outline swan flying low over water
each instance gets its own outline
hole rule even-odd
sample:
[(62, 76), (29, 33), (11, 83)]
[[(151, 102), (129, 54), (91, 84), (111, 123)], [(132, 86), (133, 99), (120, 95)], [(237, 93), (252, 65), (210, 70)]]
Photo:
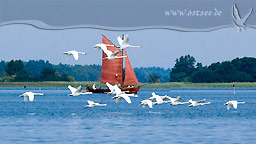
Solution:
[(188, 104), (190, 102), (180, 102), (181, 98), (179, 95), (177, 98), (171, 98), (170, 97), (171, 101), (170, 105), (175, 105), (184, 104)]
[(101, 106), (107, 106), (107, 104), (102, 104), (96, 103), (92, 101), (89, 100), (87, 101), (89, 105), (84, 106), (86, 107), (90, 107)]
[(234, 109), (237, 109), (237, 105), (240, 104), (245, 104), (245, 102), (238, 102), (235, 100), (231, 100), (233, 101), (229, 101), (224, 104), (225, 105), (227, 105), (227, 110), (229, 110), (232, 105)]
[(106, 84), (110, 91), (111, 92), (106, 93), (109, 94), (116, 94), (115, 90), (117, 89), (118, 91), (118, 86), (116, 85), (113, 86), (107, 82)]
[(80, 86), (77, 88), (75, 88), (69, 85), (68, 88), (69, 88), (71, 92), (72, 93), (68, 95), (71, 96), (77, 96), (81, 95), (92, 94), (92, 92), (88, 92), (82, 93), (82, 87)]
[(210, 104), (210, 102), (204, 103), (202, 102), (205, 102), (206, 99), (205, 99), (198, 101), (194, 101), (191, 99), (190, 98), (189, 103), (192, 103), (188, 106), (192, 107), (199, 106), (203, 105)]
[(26, 92), (19, 96), (20, 97), (24, 97), (24, 101), (27, 101), (29, 98), (29, 101), (34, 101), (34, 96), (37, 95), (45, 95), (42, 93), (36, 93), (30, 92)]
[(161, 97), (162, 96), (156, 95), (153, 91), (152, 95), (153, 96), (148, 99), (151, 100), (156, 99), (156, 102), (153, 102), (153, 105), (157, 104), (161, 104), (165, 103)]
[(113, 87), (113, 91), (116, 95), (113, 97), (111, 98), (116, 99), (116, 102), (120, 102), (122, 98), (128, 103), (132, 103), (130, 99), (130, 96), (134, 97), (138, 97), (138, 95), (132, 94), (128, 94), (124, 92), (121, 91), (121, 90), (117, 85), (113, 86), (109, 84), (106, 85), (110, 88), (108, 89), (112, 89)]
[(65, 52), (63, 53), (69, 56), (73, 55), (74, 59), (77, 60), (79, 59), (78, 53), (79, 54), (87, 55), (86, 54), (85, 52), (78, 52), (74, 50), (72, 50), (70, 51)]
[(152, 100), (146, 99), (147, 100), (142, 100), (140, 106), (142, 106), (144, 109), (147, 104), (149, 106), (149, 108), (153, 108), (153, 105)]

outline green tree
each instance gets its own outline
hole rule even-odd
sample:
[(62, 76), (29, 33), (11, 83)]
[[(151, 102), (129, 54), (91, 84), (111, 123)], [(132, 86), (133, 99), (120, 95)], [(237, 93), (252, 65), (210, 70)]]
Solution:
[(5, 71), (6, 63), (5, 61), (1, 61), (0, 64), (0, 76), (4, 76), (3, 75)]
[(7, 63), (7, 68), (6, 66), (5, 72), (9, 75), (15, 75), (15, 74), (24, 70), (24, 65), (22, 61), (20, 60), (14, 60), (16, 61), (12, 60), (11, 61)]
[(55, 72), (57, 71), (51, 68), (46, 68), (41, 72), (40, 79), (40, 80), (45, 81), (57, 81), (61, 79), (60, 77), (61, 77), (59, 73)]
[(73, 81), (74, 79), (73, 80), (71, 75), (71, 77), (66, 74), (63, 74), (63, 75), (57, 71), (52, 68), (46, 68), (41, 72), (40, 79), (40, 80), (45, 81)]
[(171, 71), (170, 76), (170, 81), (179, 82), (190, 81), (190, 77), (189, 77), (195, 69), (195, 65), (196, 61), (194, 57), (189, 55), (184, 55), (186, 56), (182, 56), (178, 59), (176, 59), (176, 61), (175, 65)]
[(46, 68), (51, 68), (54, 66), (48, 62), (50, 61), (38, 60), (29, 60), (28, 62), (24, 62), (25, 67), (26, 71), (27, 71), (33, 75), (34, 76), (39, 77), (42, 71)]
[(8, 76), (14, 77), (14, 79), (13, 80), (11, 79), (9, 80), (16, 81), (20, 82), (27, 81), (33, 81), (33, 76), (24, 69), (24, 63), (20, 60), (11, 60), (11, 61), (7, 63), (7, 67), (6, 67), (5, 71), (7, 75), (6, 79), (7, 78), (8, 80)]
[(19, 82), (30, 81), (34, 81), (34, 78), (31, 74), (24, 70), (21, 71), (17, 73), (16, 74), (14, 81)]

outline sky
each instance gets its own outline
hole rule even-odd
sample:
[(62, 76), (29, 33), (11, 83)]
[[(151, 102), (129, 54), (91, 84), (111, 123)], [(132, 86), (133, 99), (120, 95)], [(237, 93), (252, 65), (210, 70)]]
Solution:
[[(55, 65), (60, 63), (73, 65), (78, 64), (82, 65), (91, 64), (101, 64), (101, 51), (93, 48), (93, 46), (101, 42), (101, 34), (103, 34), (115, 44), (118, 45), (117, 38), (119, 35), (128, 34), (130, 39), (129, 43), (132, 45), (140, 45), (142, 48), (131, 48), (127, 49), (127, 52), (133, 67), (151, 67), (153, 66), (167, 68), (173, 67), (176, 59), (183, 55), (189, 54), (195, 57), (196, 61), (200, 62), (204, 65), (208, 65), (215, 62), (219, 62), (233, 59), (237, 57), (242, 57), (246, 56), (251, 57), (256, 57), (256, 44), (255, 40), (256, 30), (248, 28), (240, 33), (236, 27), (234, 27), (217, 30), (210, 32), (180, 32), (171, 30), (153, 29), (149, 30), (127, 31), (117, 32), (102, 30), (79, 28), (81, 29), (55, 30), (42, 30), (31, 26), (19, 24), (0, 26), (0, 60), (4, 60), (7, 61), (20, 59), (25, 61), (32, 60), (48, 60)], [(88, 55), (80, 55), (79, 60), (75, 61), (72, 57), (68, 59), (63, 53), (63, 52), (71, 50), (84, 51)]]

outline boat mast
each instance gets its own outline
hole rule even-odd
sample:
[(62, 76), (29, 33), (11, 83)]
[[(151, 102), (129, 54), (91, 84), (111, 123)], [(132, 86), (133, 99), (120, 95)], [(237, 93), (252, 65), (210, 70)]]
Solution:
[[(122, 69), (121, 67), (122, 80), (121, 87), (124, 87), (124, 76), (125, 74), (123, 72), (123, 68), (124, 56), (122, 59)], [(123, 50), (122, 48), (121, 55), (122, 57), (123, 55)]]

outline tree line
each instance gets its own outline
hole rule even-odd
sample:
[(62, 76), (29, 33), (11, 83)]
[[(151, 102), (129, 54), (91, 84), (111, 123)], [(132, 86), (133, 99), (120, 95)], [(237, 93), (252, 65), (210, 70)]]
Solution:
[(181, 56), (180, 58), (176, 59), (176, 62), (170, 73), (170, 81), (173, 82), (185, 82), (206, 83), (227, 82), (256, 82), (256, 58), (252, 57), (250, 57), (236, 58), (230, 61), (228, 61), (213, 63), (208, 66), (204, 66), (200, 63), (197, 63), (194, 57), (189, 55), (184, 55), (186, 56)]
[[(33, 82), (40, 81), (99, 81), (101, 73), (101, 65), (74, 65), (60, 64), (56, 65), (52, 64), (48, 61), (40, 60), (30, 60), (27, 62), (20, 60), (12, 60), (8, 62), (0, 61), (0, 81), (5, 82), (28, 82), (35, 81)], [(141, 82), (169, 82), (169, 69), (165, 69), (158, 67), (150, 67), (148, 68), (134, 68), (135, 73), (140, 83)]]
[[(236, 58), (230, 61), (219, 62), (213, 63), (208, 66), (203, 66), (202, 63), (198, 63), (193, 56), (187, 55), (181, 57), (176, 59), (174, 67), (171, 69), (166, 69), (158, 67), (134, 68), (134, 71), (139, 81), (144, 83), (148, 82), (152, 83), (159, 82), (186, 82), (205, 83), (228, 82), (256, 82), (256, 58), (250, 57)], [(74, 65), (60, 64), (56, 65), (52, 64), (48, 61), (40, 60), (30, 60), (26, 62), (19, 60), (12, 60), (8, 62), (0, 61), (0, 81), (5, 82), (12, 82), (39, 81), (99, 81), (101, 73), (101, 65)]]

